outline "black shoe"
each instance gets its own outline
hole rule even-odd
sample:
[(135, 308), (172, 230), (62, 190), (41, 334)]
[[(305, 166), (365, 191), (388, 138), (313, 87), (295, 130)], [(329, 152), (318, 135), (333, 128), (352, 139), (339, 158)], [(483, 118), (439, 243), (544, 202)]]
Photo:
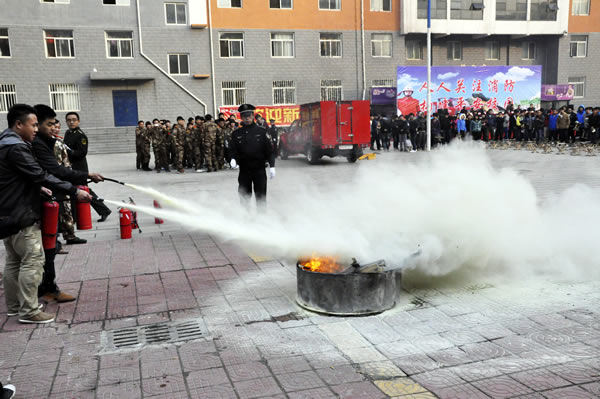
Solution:
[[(79, 238), (80, 237), (75, 237), (71, 239), (67, 239), (67, 241), (66, 241), (68, 245), (80, 244), (84, 244), (87, 243), (87, 240)], [(105, 216), (108, 217), (108, 215)]]
[(15, 385), (7, 384), (9, 385), (4, 385), (2, 386), (2, 390), (0, 393), (0, 397), (3, 399), (11, 399), (15, 396), (16, 390), (14, 386)]
[(101, 215), (101, 218), (96, 221), (98, 222), (102, 222), (106, 221), (108, 217), (112, 212), (109, 211), (109, 212), (103, 215)]

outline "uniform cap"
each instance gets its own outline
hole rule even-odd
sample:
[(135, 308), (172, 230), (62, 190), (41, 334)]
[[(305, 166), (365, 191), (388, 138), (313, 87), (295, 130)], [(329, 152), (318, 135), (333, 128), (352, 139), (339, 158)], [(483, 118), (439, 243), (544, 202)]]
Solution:
[(239, 106), (238, 111), (241, 114), (239, 115), (249, 112), (253, 112), (255, 111), (255, 107), (253, 105), (249, 104), (243, 104)]

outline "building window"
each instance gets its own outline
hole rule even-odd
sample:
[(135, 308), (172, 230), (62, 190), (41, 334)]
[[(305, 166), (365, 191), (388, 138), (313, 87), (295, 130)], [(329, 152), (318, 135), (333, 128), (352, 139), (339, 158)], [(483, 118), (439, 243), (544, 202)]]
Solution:
[(269, 0), (270, 2), (270, 8), (275, 9), (292, 9), (292, 0)]
[(319, 0), (319, 9), (326, 10), (340, 10), (341, 8), (341, 0)]
[(496, 20), (523, 20), (523, 21), (527, 19), (527, 0), (496, 0)]
[(373, 57), (392, 57), (392, 34), (373, 33), (371, 36), (372, 52)]
[(321, 91), (320, 100), (323, 101), (340, 101), (343, 99), (342, 80), (320, 80), (320, 87)]
[(222, 98), (223, 106), (237, 106), (242, 104), (246, 102), (246, 94), (245, 81), (222, 81)]
[(448, 60), (462, 60), (462, 43), (458, 41), (452, 41), (448, 42), (447, 52), (447, 56)]
[(189, 74), (189, 54), (168, 54), (169, 70), (169, 74), (176, 75), (185, 75)]
[(294, 57), (294, 33), (271, 33), (271, 56), (275, 58), (290, 58)]
[[(431, 0), (431, 19), (447, 19), (447, 0)], [(417, 19), (427, 19), (427, 8), (428, 0), (417, 0)]]
[(46, 56), (49, 58), (71, 58), (75, 57), (73, 35), (73, 31), (69, 30), (44, 30), (44, 38), (46, 46)]
[(530, 20), (535, 21), (556, 21), (557, 17), (557, 13), (558, 9), (557, 0), (530, 0), (531, 5), (530, 16)]
[(103, 0), (103, 4), (106, 5), (129, 6), (130, 4), (130, 0)]
[(10, 108), (17, 103), (16, 85), (12, 84), (0, 84), (0, 113), (7, 113)]
[(0, 57), (10, 57), (11, 55), (9, 37), (7, 28), (0, 28)]
[(568, 84), (573, 86), (574, 92), (573, 97), (576, 98), (581, 98), (585, 97), (585, 77), (569, 77), (568, 80)]
[(589, 15), (590, 9), (590, 0), (573, 0), (572, 9), (572, 15), (577, 16), (585, 16)]
[(41, 0), (42, 3), (47, 3), (64, 4), (69, 4), (70, 2), (70, 0)]
[(243, 33), (220, 33), (219, 39), (220, 47), (220, 58), (244, 58), (244, 38)]
[(56, 112), (76, 111), (80, 111), (80, 105), (79, 88), (77, 84), (49, 84), (51, 106)]
[(405, 44), (406, 50), (406, 58), (409, 60), (422, 60), (423, 58), (423, 47), (421, 41), (417, 40), (406, 40)]
[(478, 0), (481, 2), (477, 2), (477, 0), (451, 0), (451, 19), (456, 20), (483, 20), (483, 0)]
[(370, 10), (373, 11), (391, 11), (391, 0), (371, 0), (371, 5)]
[(385, 87), (385, 88), (390, 87), (395, 87), (397, 82), (393, 79), (374, 79), (376, 80), (372, 80), (371, 88), (372, 86), (372, 88)]
[(500, 58), (500, 46), (499, 42), (495, 41), (488, 41), (487, 43), (486, 41), (485, 55), (485, 59), (488, 60), (499, 60)]
[(296, 95), (295, 81), (284, 80), (282, 81), (273, 81), (273, 105), (291, 105), (296, 103)]
[(320, 42), (319, 40), (320, 48), (320, 57), (328, 57), (337, 58), (342, 57), (342, 33), (320, 33)]
[(133, 58), (133, 32), (105, 32), (106, 38), (106, 49), (108, 58)]
[(218, 0), (216, 5), (220, 8), (241, 8), (242, 6), (242, 0)]
[(535, 55), (536, 49), (535, 42), (524, 42), (522, 46), (522, 59), (525, 60), (533, 60), (535, 59)]
[(570, 56), (577, 58), (582, 58), (587, 56), (587, 48), (588, 36), (584, 35), (572, 35), (570, 39)]
[(186, 7), (184, 3), (165, 3), (165, 16), (167, 25), (187, 25), (186, 11)]

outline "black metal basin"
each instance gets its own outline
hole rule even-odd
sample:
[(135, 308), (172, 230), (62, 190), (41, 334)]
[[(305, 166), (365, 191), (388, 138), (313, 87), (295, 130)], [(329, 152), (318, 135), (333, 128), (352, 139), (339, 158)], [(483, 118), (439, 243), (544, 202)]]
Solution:
[(298, 263), (297, 268), (297, 303), (304, 308), (315, 312), (342, 316), (367, 315), (380, 313), (395, 306), (397, 298), (401, 289), (401, 272), (394, 270), (371, 273), (352, 272), (346, 274), (313, 272), (305, 269)]

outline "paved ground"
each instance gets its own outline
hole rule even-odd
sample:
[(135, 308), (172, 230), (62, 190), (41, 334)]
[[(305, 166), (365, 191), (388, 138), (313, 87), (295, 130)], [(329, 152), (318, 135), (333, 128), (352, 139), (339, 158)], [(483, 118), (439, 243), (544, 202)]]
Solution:
[[(157, 227), (150, 216), (141, 217), (143, 233), (128, 241), (118, 240), (118, 218), (113, 215), (107, 222), (80, 234), (91, 242), (69, 248), (69, 254), (56, 257), (60, 287), (79, 296), (78, 302), (47, 308), (57, 314), (57, 323), (41, 327), (21, 325), (7, 315), (0, 289), (0, 379), (16, 384), (19, 398), (138, 398), (142, 397), (191, 398), (453, 398), (599, 398), (600, 394), (600, 281), (585, 282), (494, 285), (483, 282), (462, 287), (405, 290), (397, 307), (377, 316), (349, 318), (319, 316), (302, 310), (295, 303), (295, 267), (267, 256), (249, 255), (239, 248), (199, 232), (187, 232), (169, 222)], [(565, 188), (574, 180), (598, 187), (600, 183), (597, 158), (536, 154), (495, 150), (490, 152), (496, 166), (513, 166), (531, 178), (541, 197)], [(89, 157), (91, 166), (107, 176), (156, 187), (179, 196), (204, 190), (226, 198), (235, 197), (235, 172), (177, 175), (124, 171), (134, 164), (134, 154)], [(278, 163), (278, 176), (269, 187), (271, 201), (286, 190), (285, 173), (302, 172), (319, 184), (334, 177), (350, 181), (359, 165), (350, 165), (342, 160), (328, 161), (318, 167), (308, 167), (301, 158)], [(170, 327), (192, 322), (203, 336), (192, 341), (115, 350), (109, 335), (120, 332), (153, 335), (165, 321)], [(125, 199), (132, 193), (122, 186), (106, 183), (96, 189), (104, 198)], [(426, 154), (391, 154), (380, 156), (402, 164)], [(134, 196), (140, 204), (150, 200)]]

